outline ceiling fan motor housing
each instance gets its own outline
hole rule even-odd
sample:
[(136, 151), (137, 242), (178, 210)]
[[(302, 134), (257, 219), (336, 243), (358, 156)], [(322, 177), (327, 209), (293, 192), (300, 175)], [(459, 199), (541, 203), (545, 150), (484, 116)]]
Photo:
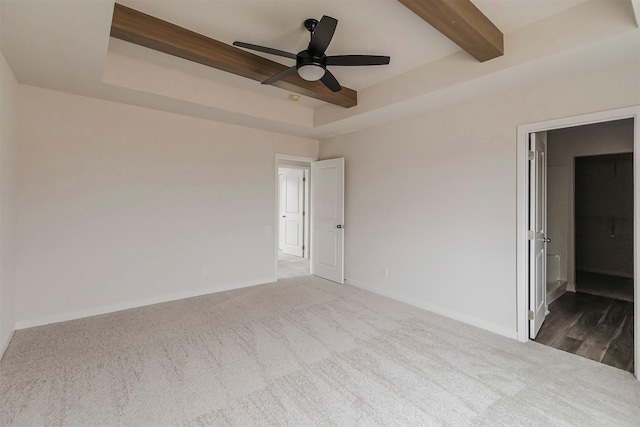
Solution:
[(326, 69), (327, 63), (326, 55), (313, 55), (309, 50), (305, 50), (297, 53), (296, 64), (296, 68), (298, 69), (303, 66), (308, 65), (312, 65), (319, 66)]

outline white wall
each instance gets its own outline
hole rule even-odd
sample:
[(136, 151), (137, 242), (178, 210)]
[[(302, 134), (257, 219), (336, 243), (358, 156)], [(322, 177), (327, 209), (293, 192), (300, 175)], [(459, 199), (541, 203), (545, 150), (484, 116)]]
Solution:
[[(16, 317), (19, 328), (166, 300), (274, 280), (275, 234), (275, 186), (274, 181), (275, 153), (314, 157), (318, 155), (318, 141), (300, 138), (25, 86), (21, 86), (19, 110), (18, 239), (19, 249)], [(207, 266), (208, 274), (202, 275), (202, 267)]]
[[(554, 80), (513, 93), (491, 97), (437, 111), (427, 111), (412, 119), (327, 140), (321, 142), (320, 158), (341, 157), (346, 157), (346, 194), (345, 275), (348, 282), (462, 320), (507, 336), (516, 337), (516, 133), (517, 125), (632, 105), (640, 103), (639, 65), (633, 60), (622, 64), (608, 64), (608, 68), (582, 72), (566, 80)], [(381, 278), (381, 267), (389, 267), (389, 279)]]
[[(624, 120), (550, 131), (548, 133), (548, 163), (550, 170), (558, 168), (565, 171), (566, 178), (553, 173), (548, 174), (549, 201), (548, 214), (549, 235), (552, 239), (549, 248), (549, 252), (560, 255), (561, 264), (560, 269), (568, 285), (568, 289), (575, 291), (575, 245), (574, 222), (574, 158), (581, 156), (633, 152), (633, 119)], [(560, 192), (566, 195), (563, 203), (552, 206), (552, 200), (561, 201), (555, 192)]]
[(14, 313), (16, 285), (16, 174), (16, 146), (17, 142), (15, 125), (16, 119), (15, 108), (18, 83), (3, 54), (0, 51), (0, 359), (12, 337), (15, 322)]

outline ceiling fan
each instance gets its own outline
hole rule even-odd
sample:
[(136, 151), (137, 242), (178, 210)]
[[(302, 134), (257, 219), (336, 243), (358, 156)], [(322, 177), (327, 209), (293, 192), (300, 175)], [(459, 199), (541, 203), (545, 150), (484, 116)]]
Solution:
[(325, 52), (333, 37), (338, 21), (330, 16), (323, 16), (320, 21), (313, 19), (304, 20), (304, 26), (310, 33), (310, 42), (307, 49), (295, 54), (276, 49), (237, 41), (233, 42), (234, 46), (240, 47), (296, 60), (296, 65), (282, 71), (263, 81), (262, 84), (271, 84), (297, 72), (302, 79), (309, 81), (315, 81), (319, 80), (333, 92), (338, 92), (343, 88), (331, 72), (327, 70), (327, 66), (354, 66), (387, 65), (390, 61), (390, 56), (364, 55), (345, 55), (327, 56)]

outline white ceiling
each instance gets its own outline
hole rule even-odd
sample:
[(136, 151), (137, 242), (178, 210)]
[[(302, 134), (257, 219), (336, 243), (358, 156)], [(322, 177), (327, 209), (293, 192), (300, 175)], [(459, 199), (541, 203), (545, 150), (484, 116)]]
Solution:
[[(259, 0), (220, 0), (204, 1), (182, 0), (119, 0), (122, 4), (229, 44), (239, 41), (271, 47), (294, 53), (304, 50), (309, 42), (309, 32), (302, 26), (306, 18), (319, 19), (326, 14), (339, 20), (334, 37), (327, 51), (327, 55), (356, 54), (389, 55), (391, 59), (389, 66), (355, 67), (333, 67), (332, 71), (343, 86), (360, 90), (459, 51), (459, 47), (396, 0), (337, 0), (327, 1), (307, 0), (287, 1)], [(508, 32), (586, 1), (580, 0), (474, 0), (475, 4), (504, 32)], [(296, 61), (251, 51), (286, 65), (294, 65)], [(261, 89), (253, 82), (257, 90)]]
[[(295, 53), (307, 47), (309, 34), (301, 25), (305, 19), (331, 15), (340, 21), (327, 54), (378, 54), (391, 56), (391, 65), (371, 67), (334, 67), (332, 71), (343, 85), (359, 91), (359, 105), (349, 111), (311, 99), (304, 99), (294, 106), (287, 105), (289, 92), (124, 42), (109, 37), (113, 0), (33, 0), (11, 1), (1, 0), (0, 47), (20, 82), (37, 86), (257, 127), (315, 137), (352, 130), (348, 122), (351, 117), (359, 116), (359, 126), (367, 125), (363, 117), (370, 111), (376, 110), (376, 118), (369, 125), (379, 122), (385, 106), (372, 103), (375, 94), (395, 88), (399, 81), (423, 81), (428, 71), (452, 63), (474, 72), (476, 77), (526, 62), (522, 52), (509, 52), (515, 47), (511, 42), (540, 22), (553, 22), (554, 17), (577, 20), (571, 27), (557, 29), (569, 34), (575, 29), (581, 40), (590, 38), (583, 20), (596, 18), (611, 23), (607, 29), (595, 30), (600, 38), (637, 28), (629, 0), (472, 0), (505, 34), (506, 57), (480, 64), (396, 0), (338, 0), (330, 1), (296, 0), (275, 1), (271, 0), (119, 0), (125, 5), (227, 43), (236, 40), (268, 46)], [(173, 72), (172, 79), (197, 82), (214, 93), (224, 86), (235, 99), (233, 106), (226, 100), (198, 101), (175, 88), (167, 92), (167, 71)], [(287, 115), (295, 108), (310, 110), (299, 114), (301, 120), (295, 124), (251, 110), (251, 104), (272, 103), (274, 111)], [(155, 85), (135, 83), (134, 70), (153, 75)], [(314, 124), (314, 109), (326, 111), (320, 116), (333, 118), (320, 125)], [(285, 58), (269, 57), (284, 64), (291, 63)], [(577, 36), (566, 39), (578, 47)], [(634, 26), (624, 27), (627, 15)], [(535, 44), (534, 40), (521, 43), (533, 48)], [(386, 103), (393, 105), (398, 100), (388, 99)], [(454, 74), (463, 72), (453, 67)]]

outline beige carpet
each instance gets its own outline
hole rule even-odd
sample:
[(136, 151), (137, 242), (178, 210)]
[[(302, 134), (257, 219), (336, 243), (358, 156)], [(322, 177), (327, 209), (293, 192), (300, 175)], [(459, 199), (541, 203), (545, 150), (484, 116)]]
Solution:
[(278, 268), (277, 275), (278, 279), (306, 276), (310, 274), (310, 260), (303, 258), (286, 254), (279, 252), (278, 255)]
[(342, 286), (309, 276), (282, 280), (277, 283), (184, 300), (17, 332), (0, 366), (0, 425), (30, 426), (35, 425), (227, 426), (393, 425), (580, 426), (638, 426), (640, 422), (640, 383), (629, 373), (535, 343), (522, 344), (349, 286)]

